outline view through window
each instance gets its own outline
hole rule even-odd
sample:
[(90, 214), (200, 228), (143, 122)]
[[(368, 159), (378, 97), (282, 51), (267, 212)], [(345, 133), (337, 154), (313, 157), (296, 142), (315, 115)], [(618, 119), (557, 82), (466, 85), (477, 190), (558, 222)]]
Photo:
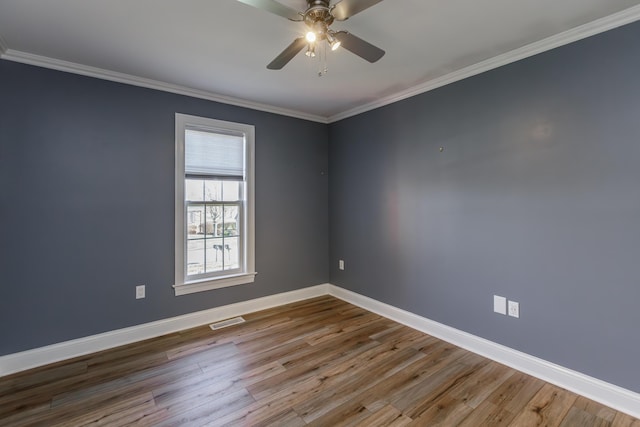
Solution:
[(240, 268), (241, 231), (240, 208), (242, 197), (242, 181), (237, 181), (214, 179), (192, 179), (186, 178), (187, 219), (187, 275), (191, 276), (228, 270), (236, 270)]

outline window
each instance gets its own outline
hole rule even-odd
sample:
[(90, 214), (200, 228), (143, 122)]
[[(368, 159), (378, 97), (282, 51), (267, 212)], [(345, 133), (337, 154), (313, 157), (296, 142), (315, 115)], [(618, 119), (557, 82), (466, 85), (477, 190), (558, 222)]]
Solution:
[(254, 126), (186, 115), (177, 113), (176, 118), (176, 135), (175, 192), (176, 198), (175, 215), (176, 219), (175, 230), (176, 247), (174, 292), (179, 295), (253, 282), (255, 274), (254, 259), (254, 180), (253, 176)]

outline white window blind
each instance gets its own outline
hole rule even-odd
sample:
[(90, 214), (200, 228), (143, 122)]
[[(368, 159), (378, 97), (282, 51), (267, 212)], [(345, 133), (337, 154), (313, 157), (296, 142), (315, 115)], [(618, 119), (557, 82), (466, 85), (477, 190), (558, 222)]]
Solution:
[(221, 177), (235, 177), (242, 178), (244, 175), (244, 137), (242, 136), (217, 133), (210, 131), (202, 131), (194, 129), (186, 129), (185, 134), (185, 174), (188, 176), (201, 176), (203, 175)]

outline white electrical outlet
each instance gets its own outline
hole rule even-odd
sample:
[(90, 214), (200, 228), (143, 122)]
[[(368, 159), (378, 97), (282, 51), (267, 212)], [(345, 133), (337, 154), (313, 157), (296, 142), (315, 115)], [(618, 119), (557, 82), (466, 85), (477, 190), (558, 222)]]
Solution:
[(140, 286), (136, 286), (136, 299), (140, 299), (145, 298), (145, 285), (138, 285)]
[(512, 317), (519, 318), (519, 303), (514, 301), (508, 301), (508, 315)]
[(345, 268), (344, 260), (339, 260), (339, 268), (340, 270), (344, 270)]
[(508, 314), (507, 313), (507, 300), (505, 297), (494, 295), (494, 312), (504, 315)]

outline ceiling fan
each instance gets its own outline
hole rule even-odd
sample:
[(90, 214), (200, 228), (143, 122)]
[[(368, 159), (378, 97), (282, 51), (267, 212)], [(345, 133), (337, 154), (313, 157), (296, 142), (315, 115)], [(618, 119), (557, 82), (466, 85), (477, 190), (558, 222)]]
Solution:
[(307, 9), (303, 12), (299, 12), (274, 0), (237, 0), (243, 3), (267, 11), (293, 21), (304, 22), (307, 28), (306, 35), (296, 39), (275, 58), (272, 62), (267, 65), (267, 69), (276, 70), (281, 69), (306, 46), (307, 50), (306, 56), (315, 57), (315, 50), (317, 43), (326, 40), (333, 51), (341, 46), (371, 63), (378, 61), (386, 52), (346, 31), (334, 31), (330, 27), (334, 20), (343, 21), (356, 14), (378, 3), (383, 0), (342, 0), (330, 6), (330, 0), (307, 0)]

